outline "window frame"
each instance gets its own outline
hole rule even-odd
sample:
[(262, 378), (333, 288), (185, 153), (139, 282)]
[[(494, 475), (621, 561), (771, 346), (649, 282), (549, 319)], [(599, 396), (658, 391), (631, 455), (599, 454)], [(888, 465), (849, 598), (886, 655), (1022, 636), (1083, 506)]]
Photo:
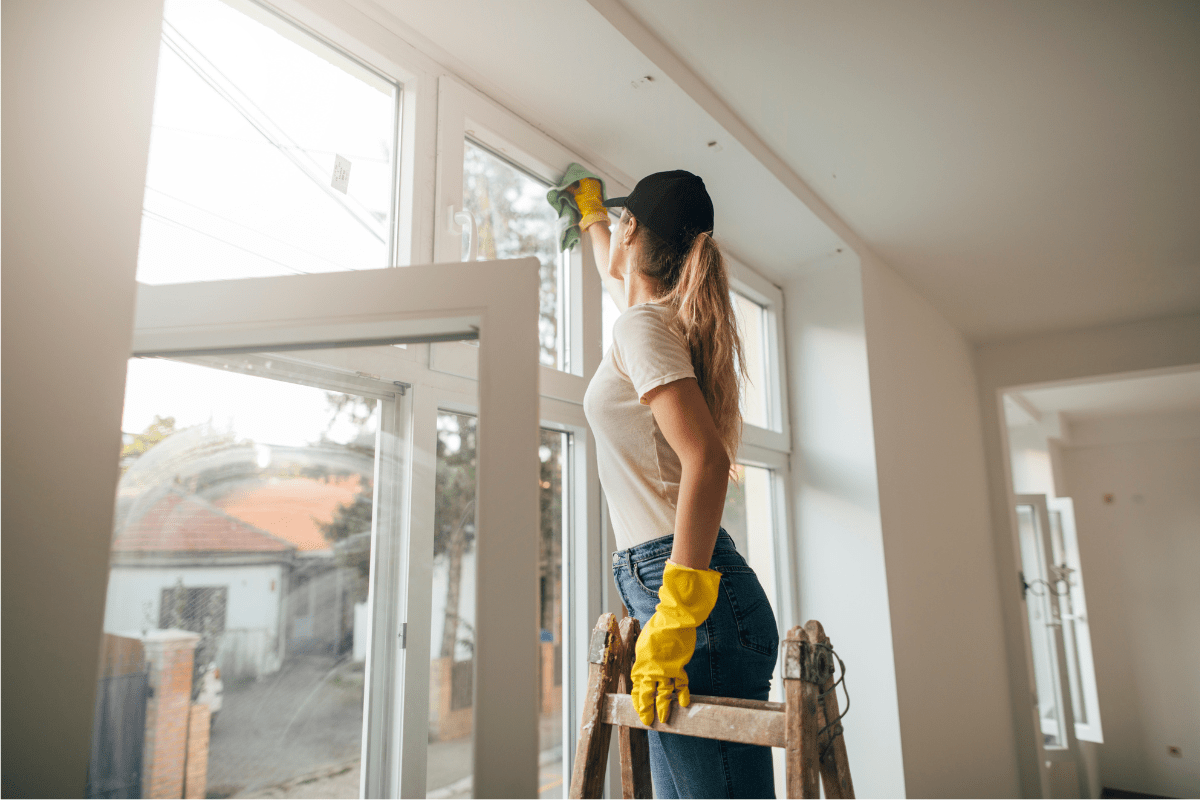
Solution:
[[(331, 6), (314, 0), (229, 0), (234, 4), (253, 3), (299, 27), (400, 85), (395, 233), (395, 266), (460, 262), (462, 234), (449, 228), (448, 207), (462, 208), (463, 146), (468, 136), (533, 174), (552, 180), (574, 160), (605, 179), (609, 195), (627, 194), (634, 181), (571, 150), (490, 97), (465, 84), (442, 52), (423, 44), (401, 20), (378, 7), (356, 1)], [(564, 621), (575, 629), (564, 640), (564, 704), (563, 773), (570, 772), (587, 674), (587, 637), (601, 611), (620, 611), (619, 601), (610, 590), (611, 537), (595, 462), (595, 444), (582, 413), (583, 394), (601, 359), (601, 283), (586, 239), (572, 251), (568, 267), (565, 307), (571, 372), (538, 365), (539, 426), (571, 431), (570, 477), (572, 532), (564, 546)], [(727, 253), (730, 288), (762, 306), (766, 313), (767, 398), (770, 429), (746, 425), (738, 461), (772, 469), (776, 556), (780, 593), (782, 631), (799, 621), (789, 531), (792, 517), (788, 475), (790, 445), (781, 289)], [(409, 363), (412, 376), (440, 387), (437, 403), (413, 399), (413, 421), (440, 409), (470, 411), (469, 397), (478, 390), (477, 348), (456, 342), (410, 345), (396, 357)], [(389, 791), (424, 796), (424, 759), (418, 786), (406, 779), (363, 789), (371, 794)], [(414, 474), (414, 521), (419, 515), (418, 476)], [(435, 439), (435, 426), (420, 434)], [(432, 529), (432, 499), (426, 512)], [(404, 746), (420, 746), (409, 735)], [(427, 476), (431, 499), (433, 474)]]
[[(572, 162), (584, 163), (584, 159), (450, 76), (442, 75), (438, 82), (438, 117), (434, 252), (436, 261), (453, 261), (461, 258), (461, 227), (453, 222), (453, 212), (463, 208), (463, 166), (465, 143), (468, 138), (513, 164), (515, 167), (552, 185)], [(580, 404), (589, 378), (599, 363), (599, 353), (589, 353), (587, 333), (591, 316), (599, 314), (598, 301), (594, 307), (588, 284), (586, 248), (582, 246), (571, 249), (565, 267), (566, 296), (562, 299), (568, 371), (545, 366), (540, 370), (542, 394)], [(434, 348), (431, 358), (438, 368), (470, 378), (473, 357), (462, 351), (462, 343)], [(623, 183), (593, 166), (588, 168), (604, 179), (611, 193), (627, 190)]]
[(783, 346), (785, 339), (783, 313), (783, 294), (781, 289), (740, 261), (726, 253), (725, 258), (727, 266), (730, 289), (762, 307), (764, 311), (765, 349), (764, 358), (767, 386), (762, 389), (767, 402), (768, 427), (745, 424), (743, 430), (743, 441), (748, 444), (784, 453), (791, 453), (790, 423), (788, 409), (786, 374)]
[[(1087, 722), (1075, 722), (1074, 726), (1077, 739), (1103, 745), (1103, 733), (1099, 703), (1082, 565), (1079, 552), (1074, 510), (1074, 500), (1070, 497), (1047, 497), (1048, 514), (1060, 514), (1060, 520), (1063, 555), (1068, 566), (1075, 570), (1075, 581), (1069, 583), (1069, 597), (1075, 612), (1071, 621), (1076, 640), (1072, 645), (1066, 638), (1066, 629), (1063, 627), (1064, 643), (1070, 659), (1072, 649), (1077, 662), (1079, 689)], [(1053, 522), (1049, 535), (1053, 536)]]
[[(507, 424), (480, 426), (477, 557), (503, 571), (509, 580), (481, 582), (477, 590), (476, 696), (489, 699), (475, 708), (475, 785), (478, 795), (531, 794), (536, 791), (538, 735), (532, 676), (525, 687), (510, 676), (536, 673), (535, 620), (526, 625), (499, 610), (521, 605), (537, 584), (537, 394), (533, 354), (536, 343), (536, 258), (485, 264), (453, 264), (138, 287), (132, 351), (135, 356), (189, 356), (355, 346), (480, 335), (480, 377), (465, 393), (448, 377), (423, 368), (417, 347), (388, 350), (389, 370), (380, 370), (378, 350), (329, 350), (326, 366), (414, 387), (410, 420), (398, 413), (380, 421), (384, 427), (409, 425), (406, 452), (382, 468), (410, 476), (390, 505), (398, 519), (378, 521), (371, 587), (371, 624), (360, 792), (364, 797), (412, 793), (417, 772), (424, 795), (424, 770), (429, 680), (429, 620), (419, 606), (431, 602), (430, 570), (418, 568), (433, 534), (433, 465), (414, 457), (417, 435), (436, 437), (436, 412), (443, 406), (473, 407), (481, 420), (505, 418)], [(530, 473), (523, 481), (519, 454), (527, 450)], [(402, 623), (407, 625), (404, 649), (389, 645), (400, 637)], [(433, 425), (421, 426), (417, 419), (432, 409)], [(513, 772), (512, 763), (528, 762), (528, 774)], [(510, 646), (529, 633), (530, 648)], [(400, 770), (406, 759), (421, 769)], [(453, 295), (445, 290), (447, 276), (456, 288)], [(488, 529), (509, 532), (489, 538)]]

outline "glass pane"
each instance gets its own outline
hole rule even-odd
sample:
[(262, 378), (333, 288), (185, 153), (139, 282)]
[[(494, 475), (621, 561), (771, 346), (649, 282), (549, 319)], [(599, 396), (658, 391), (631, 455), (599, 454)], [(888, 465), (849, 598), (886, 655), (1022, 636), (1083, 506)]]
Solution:
[[(468, 140), (464, 150), (464, 207), (474, 215), (478, 228), (478, 260), (488, 260), (535, 256), (541, 261), (539, 334), (541, 364), (568, 371), (565, 310), (568, 306), (565, 288), (566, 256), (558, 250), (557, 218), (545, 198), (550, 185), (531, 176)], [(468, 257), (469, 231), (464, 225), (463, 240), (463, 258)]]
[(744, 423), (766, 428), (770, 427), (769, 411), (767, 401), (767, 378), (766, 313), (764, 308), (751, 300), (736, 292), (730, 293), (741, 336), (748, 375), (741, 400)]
[[(758, 577), (772, 606), (778, 625), (781, 618), (780, 599), (776, 583), (776, 550), (775, 546), (772, 491), (773, 473), (770, 469), (739, 464), (734, 467), (738, 477), (737, 483), (729, 481), (721, 525), (734, 540), (736, 546)], [(778, 797), (786, 797), (784, 752), (776, 747), (773, 752), (776, 793)], [(780, 665), (777, 663), (771, 689), (770, 699), (779, 702), (784, 700), (782, 693), (783, 686)]]
[(139, 781), (141, 787), (121, 796), (276, 796), (301, 782), (318, 797), (357, 797), (363, 721), (369, 566), (371, 562), (375, 465), (381, 401), (275, 379), (164, 359), (133, 359), (128, 366), (119, 485), (104, 624), (104, 645), (95, 730), (102, 769), (93, 760), (93, 783)]
[[(137, 280), (153, 284), (385, 267), (389, 264), (396, 119), (396, 86), (264, 10), (246, 3), (246, 14), (218, 0), (166, 0), (139, 253)], [(338, 169), (348, 171), (345, 183), (336, 182)]]
[(602, 342), (603, 354), (607, 353), (613, 341), (613, 329), (620, 312), (616, 303), (608, 292), (607, 286), (602, 283)]
[(473, 790), (473, 699), (475, 590), (477, 570), (475, 555), (477, 417), (443, 412), (438, 415), (432, 616), (431, 625), (430, 719), (427, 764), (427, 791), (431, 797), (470, 797)]
[(565, 473), (570, 439), (569, 433), (542, 429), (539, 451), (541, 465), (540, 488), (541, 527), (540, 550), (540, 630), (539, 797), (544, 798), (564, 798), (563, 753), (563, 647), (564, 637), (563, 562), (564, 536), (569, 527), (568, 495), (564, 493)]
[(1030, 632), (1040, 719), (1044, 745), (1048, 748), (1060, 748), (1066, 745), (1058, 683), (1059, 668), (1054, 638), (1054, 623), (1049, 603), (1053, 596), (1044, 563), (1042, 546), (1035, 507), (1030, 505), (1018, 505), (1016, 509), (1024, 579), (1028, 585), (1025, 598)]
[(1069, 685), (1074, 721), (1083, 724), (1088, 722), (1086, 705), (1082, 693), (1079, 659), (1079, 639), (1076, 626), (1077, 614), (1074, 607), (1074, 595), (1077, 582), (1074, 578), (1076, 571), (1070, 566), (1063, 535), (1062, 512), (1051, 509), (1049, 513), (1051, 532), (1052, 550), (1056, 563), (1054, 570), (1057, 579), (1056, 588), (1060, 617), (1062, 624)]
[(772, 473), (770, 469), (739, 464), (735, 466), (739, 482), (729, 482), (721, 525), (734, 540), (738, 550), (756, 573), (779, 619), (778, 600), (775, 582), (775, 553), (771, 490)]
[[(476, 564), (474, 558), (475, 480), (477, 419), (472, 415), (439, 413), (432, 643), (430, 729), (426, 788), (430, 797), (468, 797), (472, 795), (472, 761), (473, 661)], [(539, 453), (541, 463), (540, 492), (541, 511), (539, 617), (540, 636), (539, 685), (540, 797), (563, 797), (562, 741), (563, 697), (563, 545), (569, 510), (563, 490), (569, 435), (558, 431), (542, 430)]]

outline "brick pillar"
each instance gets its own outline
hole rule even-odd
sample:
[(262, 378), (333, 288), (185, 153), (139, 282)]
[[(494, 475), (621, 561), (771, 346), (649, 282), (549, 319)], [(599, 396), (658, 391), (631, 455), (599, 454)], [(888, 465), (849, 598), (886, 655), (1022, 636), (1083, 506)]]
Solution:
[(143, 796), (149, 798), (182, 798), (183, 792), (190, 715), (194, 650), (201, 636), (187, 631), (169, 629), (148, 631), (142, 640), (150, 667), (149, 681), (152, 693), (147, 704), (146, 728), (143, 764)]
[(204, 799), (206, 795), (209, 735), (210, 731), (210, 710), (206, 703), (191, 704), (189, 732), (187, 743), (187, 753), (184, 797)]

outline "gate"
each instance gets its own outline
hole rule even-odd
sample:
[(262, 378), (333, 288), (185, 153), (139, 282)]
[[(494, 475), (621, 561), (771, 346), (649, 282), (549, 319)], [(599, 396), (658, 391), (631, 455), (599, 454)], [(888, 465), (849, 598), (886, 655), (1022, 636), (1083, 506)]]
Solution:
[(148, 672), (141, 672), (101, 678), (98, 683), (86, 796), (90, 798), (138, 798), (142, 796), (142, 765), (148, 689)]

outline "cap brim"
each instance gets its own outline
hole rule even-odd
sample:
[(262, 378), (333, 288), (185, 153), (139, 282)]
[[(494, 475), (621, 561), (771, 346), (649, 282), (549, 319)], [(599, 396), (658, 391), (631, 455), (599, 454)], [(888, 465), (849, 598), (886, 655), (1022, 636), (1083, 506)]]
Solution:
[(624, 208), (628, 196), (623, 197), (611, 198), (610, 199), (603, 201), (603, 206), (609, 208)]

